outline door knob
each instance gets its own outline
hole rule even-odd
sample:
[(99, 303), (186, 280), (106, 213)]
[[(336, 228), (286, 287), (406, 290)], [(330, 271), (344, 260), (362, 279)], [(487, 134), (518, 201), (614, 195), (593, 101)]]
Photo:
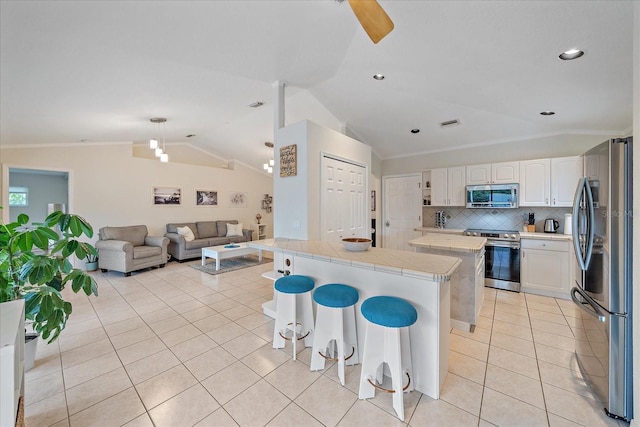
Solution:
[(390, 222), (388, 219), (385, 223), (385, 224), (388, 228), (390, 226)]

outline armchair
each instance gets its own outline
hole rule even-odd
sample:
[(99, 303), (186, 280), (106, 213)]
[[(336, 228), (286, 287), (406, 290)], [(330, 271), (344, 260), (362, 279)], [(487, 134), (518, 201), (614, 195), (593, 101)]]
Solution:
[(111, 270), (122, 272), (126, 276), (130, 276), (131, 272), (145, 268), (158, 266), (162, 269), (166, 264), (168, 258), (167, 254), (168, 238), (161, 236), (149, 236), (146, 225), (138, 225), (134, 226), (114, 227), (104, 227), (99, 229), (99, 239), (95, 245), (99, 255), (98, 262), (102, 273)]

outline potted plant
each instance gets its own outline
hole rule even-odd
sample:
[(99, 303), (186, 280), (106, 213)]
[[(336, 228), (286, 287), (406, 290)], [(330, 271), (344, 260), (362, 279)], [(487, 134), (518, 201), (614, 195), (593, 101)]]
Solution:
[(97, 285), (93, 277), (80, 269), (74, 268), (69, 259), (74, 255), (80, 259), (86, 258), (88, 254), (96, 255), (97, 251), (91, 244), (77, 240), (80, 236), (93, 237), (93, 230), (90, 224), (82, 217), (57, 211), (47, 216), (43, 223), (29, 223), (29, 217), (23, 214), (19, 215), (16, 222), (5, 224), (0, 221), (0, 303), (25, 298), (25, 317), (30, 321), (35, 332), (50, 343), (56, 340), (63, 329), (72, 311), (72, 304), (64, 299), (61, 292), (67, 283), (74, 292), (84, 291), (86, 295), (98, 295)]
[(98, 257), (97, 253), (88, 253), (85, 258), (85, 268), (87, 272), (92, 272), (97, 270), (98, 266)]

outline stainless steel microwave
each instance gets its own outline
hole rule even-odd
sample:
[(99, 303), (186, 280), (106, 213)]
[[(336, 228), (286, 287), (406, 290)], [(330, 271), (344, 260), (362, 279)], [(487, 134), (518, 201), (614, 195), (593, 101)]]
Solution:
[(518, 208), (518, 194), (519, 186), (516, 182), (512, 184), (475, 185), (466, 186), (466, 208)]

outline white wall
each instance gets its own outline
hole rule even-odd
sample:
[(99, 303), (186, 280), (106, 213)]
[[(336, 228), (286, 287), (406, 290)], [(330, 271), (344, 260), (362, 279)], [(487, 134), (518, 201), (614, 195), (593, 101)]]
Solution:
[(512, 141), (505, 143), (464, 148), (450, 151), (443, 151), (383, 160), (383, 175), (391, 175), (418, 172), (422, 170), (441, 167), (462, 166), (477, 164), (517, 160), (523, 160), (552, 157), (562, 157), (582, 154), (589, 149), (613, 136), (607, 135), (559, 135), (519, 141)]
[[(60, 147), (48, 146), (0, 149), (0, 156), (3, 166), (58, 170), (69, 170), (70, 177), (69, 211), (83, 216), (93, 225), (96, 235), (99, 228), (108, 225), (113, 226), (146, 224), (151, 234), (164, 236), (166, 223), (202, 220), (237, 219), (248, 228), (250, 223), (255, 223), (255, 215), (260, 212), (263, 217), (261, 222), (268, 225), (269, 236), (272, 234), (273, 214), (261, 210), (261, 202), (265, 193), (272, 194), (273, 188), (271, 177), (237, 163), (234, 170), (184, 164), (175, 162), (163, 163), (155, 159), (138, 158), (132, 155), (132, 144), (111, 144), (77, 145)], [(182, 206), (153, 206), (152, 201), (152, 186), (174, 186), (182, 188), (183, 195)], [(218, 191), (218, 207), (195, 206), (195, 189)], [(231, 208), (228, 200), (229, 192), (246, 192), (248, 197), (248, 208)], [(2, 201), (6, 200), (5, 183), (0, 181), (3, 194)]]
[(28, 206), (24, 207), (12, 206), (3, 208), (9, 210), (11, 221), (15, 221), (20, 214), (27, 214), (32, 222), (43, 222), (48, 213), (47, 211), (49, 203), (57, 203), (68, 204), (68, 179), (66, 175), (10, 171), (10, 181), (11, 186), (24, 187), (28, 189)]
[[(274, 236), (310, 240), (320, 239), (320, 173), (321, 157), (323, 153), (350, 160), (366, 167), (367, 178), (371, 169), (371, 151), (370, 147), (340, 133), (309, 121), (302, 121), (275, 131), (274, 201), (274, 210), (277, 214), (274, 226)], [(297, 143), (297, 177), (279, 177), (279, 148)]]

